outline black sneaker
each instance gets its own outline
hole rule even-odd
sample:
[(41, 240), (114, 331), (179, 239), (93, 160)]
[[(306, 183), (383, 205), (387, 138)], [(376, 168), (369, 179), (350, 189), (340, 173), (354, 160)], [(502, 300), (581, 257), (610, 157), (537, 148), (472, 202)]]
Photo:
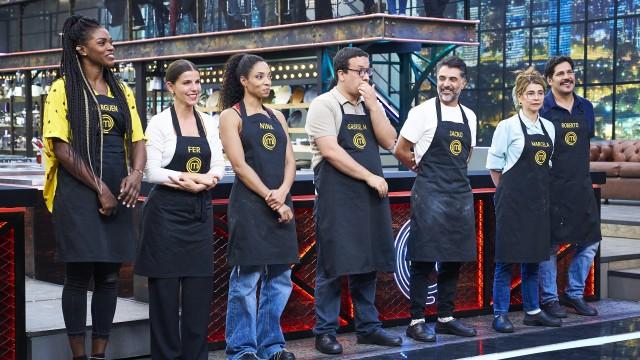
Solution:
[(514, 331), (514, 327), (513, 325), (506, 314), (502, 314), (500, 315), (495, 315), (492, 324), (492, 328), (496, 331), (502, 333), (513, 333)]
[(436, 321), (435, 332), (439, 334), (448, 334), (465, 337), (473, 337), (477, 334), (476, 330), (464, 324), (457, 319), (450, 320), (452, 321), (444, 322)]
[(408, 337), (421, 342), (436, 342), (436, 336), (433, 329), (431, 329), (425, 322), (421, 322), (409, 327), (406, 330), (406, 334)]
[(282, 349), (282, 350), (272, 355), (269, 359), (270, 360), (294, 360), (296, 359), (295, 355), (291, 352), (285, 349)]
[(567, 313), (563, 306), (560, 305), (559, 301), (551, 301), (545, 304), (541, 304), (541, 309), (547, 313), (547, 314), (557, 318), (565, 318), (567, 317)]
[(585, 316), (598, 316), (598, 311), (594, 308), (587, 304), (585, 300), (582, 298), (571, 299), (564, 295), (563, 295), (560, 300), (563, 305), (573, 308), (577, 314)]
[(557, 327), (562, 327), (562, 321), (560, 318), (556, 318), (547, 314), (543, 309), (538, 314), (532, 315), (526, 313), (523, 320), (523, 324), (529, 326), (536, 326)]

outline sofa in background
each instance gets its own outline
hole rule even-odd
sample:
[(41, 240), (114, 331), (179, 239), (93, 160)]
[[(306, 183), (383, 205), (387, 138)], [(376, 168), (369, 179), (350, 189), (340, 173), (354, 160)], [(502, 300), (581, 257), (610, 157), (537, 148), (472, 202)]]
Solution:
[(602, 184), (602, 199), (636, 200), (640, 200), (640, 140), (615, 140), (609, 141), (604, 140), (591, 142), (590, 153), (590, 171), (605, 172), (607, 177), (606, 184)]

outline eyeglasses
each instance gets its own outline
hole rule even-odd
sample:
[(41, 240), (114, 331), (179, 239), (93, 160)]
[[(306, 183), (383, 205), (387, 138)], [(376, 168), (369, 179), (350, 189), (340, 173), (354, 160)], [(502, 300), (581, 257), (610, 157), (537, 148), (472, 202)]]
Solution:
[(525, 93), (524, 92), (524, 97), (530, 100), (535, 98), (538, 97), (544, 97), (545, 93), (541, 91), (535, 92), (537, 91), (529, 91)]
[(372, 76), (374, 70), (372, 69), (374, 68), (370, 68), (354, 69), (348, 68), (345, 70), (357, 72), (358, 73), (360, 77), (364, 77), (366, 75), (370, 77)]

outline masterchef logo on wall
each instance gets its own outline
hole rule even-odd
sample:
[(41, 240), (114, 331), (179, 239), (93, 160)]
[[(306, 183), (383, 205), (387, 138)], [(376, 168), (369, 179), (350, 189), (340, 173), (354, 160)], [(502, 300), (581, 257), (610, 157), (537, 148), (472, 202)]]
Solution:
[[(394, 278), (398, 287), (403, 295), (407, 298), (410, 298), (409, 293), (409, 281), (410, 277), (409, 266), (410, 262), (405, 260), (407, 249), (407, 243), (410, 232), (410, 220), (408, 220), (401, 228), (397, 235), (394, 243), (396, 259), (396, 268), (394, 274)], [(437, 283), (430, 283), (427, 288), (427, 298), (426, 305), (430, 305), (435, 303), (437, 294)], [(436, 272), (440, 264), (436, 263)]]

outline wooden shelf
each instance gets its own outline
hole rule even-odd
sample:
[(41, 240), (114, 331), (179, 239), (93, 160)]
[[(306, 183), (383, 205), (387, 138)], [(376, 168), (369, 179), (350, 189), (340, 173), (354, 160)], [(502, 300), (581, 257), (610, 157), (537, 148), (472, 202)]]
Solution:
[(299, 109), (308, 109), (310, 105), (309, 103), (298, 103), (296, 104), (263, 104), (266, 106), (270, 108), (278, 110)]
[[(310, 105), (309, 103), (299, 103), (297, 104), (263, 104), (267, 107), (271, 109), (279, 110), (302, 109), (308, 109)], [(204, 107), (201, 107), (196, 105), (196, 109), (203, 112), (218, 112), (220, 111), (216, 108), (218, 107), (212, 109)]]

